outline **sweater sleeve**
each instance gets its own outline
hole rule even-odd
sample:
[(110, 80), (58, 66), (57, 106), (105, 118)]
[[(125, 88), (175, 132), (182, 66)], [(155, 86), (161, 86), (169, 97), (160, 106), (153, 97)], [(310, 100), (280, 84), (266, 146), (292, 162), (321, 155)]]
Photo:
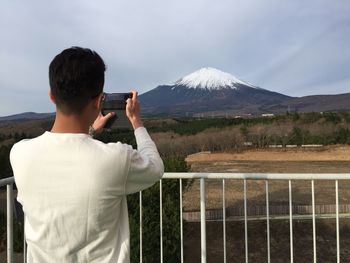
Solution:
[(131, 150), (130, 162), (130, 166), (128, 175), (126, 179), (125, 186), (125, 193), (129, 194), (140, 191), (149, 187), (162, 178), (164, 171), (164, 166), (162, 161), (158, 152), (155, 144), (150, 137), (147, 131), (144, 127), (140, 127), (135, 130), (135, 134), (137, 146), (137, 150)]

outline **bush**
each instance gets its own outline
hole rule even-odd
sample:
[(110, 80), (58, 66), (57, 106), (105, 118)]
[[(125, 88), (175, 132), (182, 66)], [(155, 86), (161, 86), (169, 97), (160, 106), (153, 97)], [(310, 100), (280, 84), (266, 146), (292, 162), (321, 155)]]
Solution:
[(7, 146), (3, 145), (1, 146), (0, 147), (0, 179), (12, 176), (12, 168), (11, 168), (9, 156), (12, 146)]
[(339, 114), (338, 113), (328, 112), (326, 113), (323, 114), (323, 115), (326, 121), (329, 122), (336, 124), (340, 123), (342, 120)]
[[(162, 197), (163, 203), (163, 240), (164, 262), (180, 262), (180, 241), (179, 184), (179, 180), (163, 180), (162, 185), (163, 193)], [(159, 182), (156, 185), (142, 192), (142, 200), (143, 204), (142, 208), (143, 230), (142, 234), (143, 248), (143, 262), (160, 262), (160, 207)], [(139, 232), (139, 192), (128, 197), (128, 205), (130, 221), (131, 242), (131, 262), (139, 262), (139, 251), (140, 247)], [(164, 159), (165, 172), (186, 172), (188, 169), (184, 156), (175, 156)]]
[[(23, 244), (24, 234), (23, 221), (21, 220), (14, 219), (13, 230), (14, 251), (18, 253), (23, 252)], [(1, 248), (6, 249), (6, 239), (7, 231), (6, 226), (7, 228), (6, 220), (6, 216), (1, 210), (0, 212), (0, 253), (1, 251), (2, 253)]]
[(350, 144), (350, 130), (342, 127), (343, 128), (338, 129), (335, 134), (335, 142), (339, 144)]

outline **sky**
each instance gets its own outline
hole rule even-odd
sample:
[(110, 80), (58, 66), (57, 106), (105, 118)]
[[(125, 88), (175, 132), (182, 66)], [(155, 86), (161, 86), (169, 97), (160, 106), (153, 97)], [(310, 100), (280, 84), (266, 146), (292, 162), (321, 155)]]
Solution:
[(0, 12), (0, 117), (29, 111), (40, 112), (53, 112), (55, 108), (48, 98), (48, 66), (55, 55), (72, 46), (79, 46), (93, 49), (101, 55), (107, 65), (105, 92), (125, 92), (135, 88), (141, 94), (150, 90), (161, 84), (171, 84), (180, 78), (204, 67), (214, 67), (256, 86), (269, 90), (292, 96), (302, 96), (320, 94), (350, 93), (350, 1), (346, 0), (249, 0), (176, 0), (172, 1), (166, 0), (113, 0), (109, 1), (77, 0), (48, 1), (42, 0), (2, 0)]

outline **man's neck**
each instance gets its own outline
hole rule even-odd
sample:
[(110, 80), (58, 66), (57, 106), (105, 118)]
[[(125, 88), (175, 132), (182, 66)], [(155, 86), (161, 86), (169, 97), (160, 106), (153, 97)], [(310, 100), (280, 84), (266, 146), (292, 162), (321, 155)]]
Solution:
[(51, 132), (56, 133), (84, 133), (88, 134), (90, 124), (84, 120), (86, 119), (81, 116), (77, 115), (66, 115), (62, 113), (58, 111), (57, 110), (54, 124), (51, 130)]

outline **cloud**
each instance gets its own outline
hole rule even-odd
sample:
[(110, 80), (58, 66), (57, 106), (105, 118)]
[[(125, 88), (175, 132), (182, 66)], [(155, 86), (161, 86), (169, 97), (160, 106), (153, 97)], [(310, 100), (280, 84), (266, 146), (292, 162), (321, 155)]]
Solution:
[[(103, 57), (108, 67), (105, 90), (119, 92), (134, 88), (138, 89), (141, 93), (151, 89), (160, 84), (171, 83), (197, 69), (206, 66), (216, 67), (263, 88), (298, 96), (321, 93), (350, 92), (350, 87), (344, 84), (349, 77), (347, 69), (350, 59), (348, 48), (350, 39), (349, 24), (350, 2), (342, 0), (329, 1), (323, 0), (303, 1), (299, 0), (233, 1), (226, 0), (214, 1), (205, 0), (151, 1), (81, 1), (34, 1), (4, 0), (0, 12), (0, 23), (2, 30), (2, 41), (0, 53), (0, 91), (0, 116), (29, 110), (42, 112), (53, 108), (47, 97), (48, 84), (47, 69), (52, 58), (63, 49), (75, 45), (93, 48)], [(8, 105), (9, 98), (15, 102)]]
[(305, 95), (309, 95), (321, 92), (317, 90), (317, 86), (323, 87), (321, 91), (327, 90), (327, 84), (329, 87), (327, 93), (335, 94), (337, 90), (343, 92), (350, 91), (350, 87), (340, 86), (335, 89), (337, 83), (349, 78), (350, 74), (346, 69), (350, 59), (350, 51), (346, 48), (348, 40), (348, 35), (350, 35), (350, 28), (342, 28), (345, 24), (334, 24), (316, 35), (304, 40), (302, 45), (293, 47), (282, 56), (274, 61), (263, 71), (259, 73), (260, 81), (264, 87), (268, 86), (272, 89), (288, 93), (295, 96)]

